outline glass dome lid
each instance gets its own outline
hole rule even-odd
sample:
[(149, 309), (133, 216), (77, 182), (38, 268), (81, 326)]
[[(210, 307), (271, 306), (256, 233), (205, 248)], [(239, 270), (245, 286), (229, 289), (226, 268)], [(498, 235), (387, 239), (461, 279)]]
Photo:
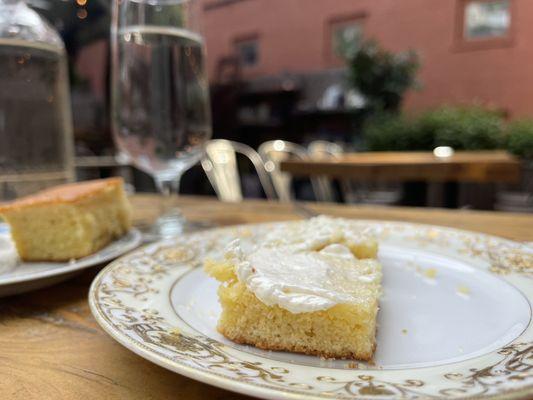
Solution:
[(60, 49), (64, 48), (63, 42), (57, 31), (36, 12), (28, 7), (22, 0), (0, 0), (0, 40), (13, 39), (11, 40), (39, 43)]

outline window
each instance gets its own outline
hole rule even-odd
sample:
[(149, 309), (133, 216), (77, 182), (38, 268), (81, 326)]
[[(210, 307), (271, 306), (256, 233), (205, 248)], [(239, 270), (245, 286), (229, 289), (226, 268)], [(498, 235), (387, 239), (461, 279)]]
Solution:
[(515, 0), (457, 0), (456, 17), (456, 24), (454, 34), (455, 39), (454, 48), (455, 51), (466, 51), (492, 49), (513, 46), (514, 42), (514, 30), (515, 32), (513, 17), (515, 14)]
[(348, 57), (352, 54), (359, 42), (362, 34), (362, 24), (358, 21), (353, 21), (351, 22), (334, 24), (331, 33), (331, 48), (333, 52), (333, 56), (341, 58)]
[(203, 7), (205, 11), (209, 11), (214, 10), (228, 6), (239, 2), (244, 1), (245, 0), (213, 0), (206, 2)]
[(466, 40), (473, 40), (502, 38), (507, 37), (509, 33), (511, 22), (511, 17), (509, 0), (474, 0), (466, 3), (464, 10), (464, 17), (463, 38)]
[(357, 49), (362, 39), (364, 31), (364, 24), (367, 17), (367, 12), (363, 10), (358, 12), (345, 15), (337, 15), (326, 20), (325, 28), (324, 55), (327, 63), (331, 66), (340, 66), (344, 64), (344, 60), (351, 57)]
[(243, 67), (253, 67), (257, 65), (259, 61), (258, 39), (249, 39), (237, 41), (235, 45), (238, 58), (240, 62)]

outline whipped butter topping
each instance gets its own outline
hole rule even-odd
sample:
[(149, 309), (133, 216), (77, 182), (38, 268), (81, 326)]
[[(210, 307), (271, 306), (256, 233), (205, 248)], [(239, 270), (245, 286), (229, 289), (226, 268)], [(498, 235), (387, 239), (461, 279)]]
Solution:
[(0, 273), (5, 272), (13, 268), (18, 262), (18, 254), (15, 245), (12, 240), (9, 234), (0, 232)]
[(344, 239), (342, 230), (322, 225), (320, 230), (312, 230), (303, 237), (298, 238), (294, 236), (275, 245), (273, 234), (259, 247), (249, 252), (243, 251), (237, 239), (228, 248), (226, 256), (235, 266), (236, 275), (259, 300), (270, 306), (277, 305), (293, 313), (311, 312), (328, 309), (338, 304), (361, 302), (359, 294), (366, 283), (378, 281), (381, 273), (376, 260), (358, 260), (346, 245), (336, 242)]
[(353, 245), (370, 240), (374, 240), (373, 236), (364, 231), (359, 228), (354, 227), (348, 220), (321, 215), (308, 220), (293, 224), (291, 226), (281, 225), (272, 229), (264, 238), (263, 246), (269, 247), (274, 246), (292, 246), (297, 250), (316, 250), (324, 247), (329, 244), (343, 242), (349, 245)]

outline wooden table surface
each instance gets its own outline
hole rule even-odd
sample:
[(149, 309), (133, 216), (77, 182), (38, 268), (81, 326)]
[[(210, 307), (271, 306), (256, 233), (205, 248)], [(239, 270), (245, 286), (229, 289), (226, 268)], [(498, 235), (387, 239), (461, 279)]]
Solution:
[(436, 157), (432, 152), (385, 152), (347, 153), (334, 158), (314, 158), (306, 160), (298, 160), (292, 159), (281, 163), (281, 170), (288, 172), (296, 176), (310, 176), (323, 175), (338, 178), (349, 178), (370, 180), (413, 181), (424, 181), (443, 182), (447, 181), (487, 183), (498, 182), (516, 183), (520, 178), (520, 163), (515, 157), (504, 151), (464, 151), (445, 158)]
[[(170, 372), (147, 361), (125, 349), (102, 331), (91, 316), (87, 302), (88, 288), (99, 268), (93, 268), (66, 282), (52, 287), (21, 295), (0, 299), (0, 399), (171, 399), (244, 399), (245, 397), (206, 385)], [(502, 213), (403, 208), (355, 207), (327, 205), (308, 205), (312, 210), (333, 215), (359, 218), (410, 221), (450, 226), (493, 234), (520, 241), (533, 241), (533, 215)], [(303, 218), (293, 205), (252, 201), (237, 204), (225, 204), (211, 199), (187, 197), (179, 200), (184, 212), (189, 219), (208, 220), (218, 225), (238, 224)], [(147, 223), (158, 215), (160, 199), (152, 195), (139, 195), (132, 198), (136, 223)]]

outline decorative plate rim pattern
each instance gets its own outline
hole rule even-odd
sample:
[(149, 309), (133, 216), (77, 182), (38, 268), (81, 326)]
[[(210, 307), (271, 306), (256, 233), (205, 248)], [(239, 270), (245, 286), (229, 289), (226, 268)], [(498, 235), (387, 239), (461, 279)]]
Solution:
[[(480, 398), (528, 398), (533, 392), (533, 328), (530, 323), (526, 330), (511, 343), (485, 355), (453, 364), (400, 370), (342, 370), (320, 369), (324, 374), (302, 380), (298, 377), (311, 370), (317, 372), (317, 368), (294, 365), (239, 351), (204, 335), (187, 326), (175, 332), (158, 310), (139, 307), (139, 303), (159, 294), (163, 280), (168, 287), (178, 277), (199, 266), (202, 258), (216, 247), (220, 238), (260, 236), (261, 231), (278, 224), (294, 224), (300, 221), (226, 227), (188, 235), (177, 242), (161, 242), (146, 246), (118, 259), (102, 270), (92, 283), (89, 294), (89, 305), (98, 323), (116, 340), (135, 353), (161, 366), (191, 378), (226, 389), (264, 398), (386, 398)], [(504, 279), (520, 277), (530, 293), (525, 294), (530, 304), (533, 292), (533, 251), (522, 244), (494, 236), (452, 228), (404, 222), (364, 220), (353, 220), (354, 224), (364, 229), (369, 229), (382, 241), (396, 234), (409, 235), (408, 239), (428, 248), (449, 248), (458, 243), (455, 255), (474, 259), (488, 271), (495, 274), (505, 274)], [(451, 385), (442, 388), (419, 377), (437, 373), (439, 381)], [(395, 374), (399, 377), (396, 381), (386, 378)]]

